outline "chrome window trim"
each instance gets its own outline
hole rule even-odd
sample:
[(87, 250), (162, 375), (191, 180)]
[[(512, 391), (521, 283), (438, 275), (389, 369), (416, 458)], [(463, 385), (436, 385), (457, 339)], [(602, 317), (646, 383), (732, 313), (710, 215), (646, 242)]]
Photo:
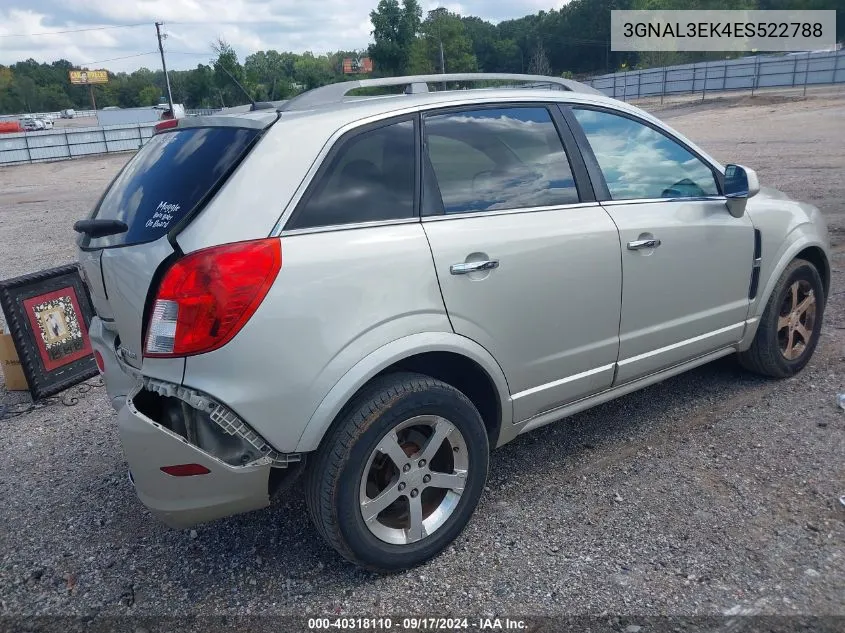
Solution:
[(614, 200), (606, 200), (601, 203), (605, 205), (619, 205), (642, 204), (681, 202), (706, 202), (710, 201), (719, 202), (726, 202), (727, 198), (721, 194), (716, 196), (690, 197), (668, 198), (657, 198)]
[(299, 229), (283, 230), (272, 237), (280, 237), (327, 232), (360, 229), (434, 221), (441, 221), (486, 216), (494, 216), (527, 213), (544, 212), (582, 208), (600, 207), (599, 202), (586, 202), (567, 205), (544, 206), (526, 208), (468, 212), (459, 214), (419, 217), (390, 220), (380, 220), (368, 222), (349, 223)]
[(598, 202), (580, 202), (570, 204), (503, 209), (474, 211), (450, 214), (446, 214), (422, 217), (422, 222), (431, 222), (487, 216), (493, 216), (526, 213), (546, 212), (551, 211), (595, 207), (601, 206)]
[(405, 218), (389, 220), (378, 220), (366, 222), (349, 223), (320, 226), (297, 229), (283, 230), (272, 237), (282, 237), (317, 233), (370, 228), (407, 224), (413, 224), (421, 222), (419, 217), (413, 217), (411, 218)]

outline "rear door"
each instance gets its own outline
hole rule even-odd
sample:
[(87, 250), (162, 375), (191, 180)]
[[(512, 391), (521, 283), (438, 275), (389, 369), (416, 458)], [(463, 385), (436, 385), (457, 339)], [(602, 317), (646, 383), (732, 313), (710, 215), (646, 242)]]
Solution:
[(424, 116), (424, 159), (423, 224), (430, 243), (446, 308), (455, 331), (481, 344), (498, 360), (507, 378), (514, 403), (515, 420), (522, 420), (611, 386), (617, 355), (621, 289), (620, 245), (617, 230), (607, 213), (594, 200), (582, 161), (562, 120), (543, 104), (503, 105), (433, 112)]
[(126, 363), (141, 368), (142, 342), (145, 307), (150, 289), (163, 262), (176, 254), (167, 235), (191, 218), (210, 198), (256, 140), (264, 126), (250, 121), (239, 127), (229, 120), (226, 125), (203, 125), (198, 119), (192, 127), (176, 128), (156, 134), (128, 163), (112, 183), (95, 209), (79, 239), (79, 259), (96, 311), (104, 326), (119, 337), (119, 354)]

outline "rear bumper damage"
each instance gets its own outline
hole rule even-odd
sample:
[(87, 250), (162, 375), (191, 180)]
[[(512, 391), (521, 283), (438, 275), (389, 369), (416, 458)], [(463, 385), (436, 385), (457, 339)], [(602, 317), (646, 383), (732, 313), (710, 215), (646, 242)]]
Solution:
[[(128, 393), (118, 416), (120, 439), (138, 497), (155, 516), (171, 527), (184, 528), (200, 523), (265, 507), (269, 504), (271, 495), (286, 481), (297, 476), (303, 464), (300, 454), (278, 454), (232, 412), (205, 395), (173, 385), (145, 379), (145, 386), (138, 386)], [(192, 465), (193, 470), (208, 471), (201, 474), (176, 476), (163, 472), (162, 467)]]
[(127, 394), (141, 382), (140, 372), (131, 368), (120, 360), (115, 352), (116, 346), (116, 334), (104, 327), (103, 322), (99, 317), (95, 316), (91, 321), (89, 329), (89, 339), (93, 349), (101, 354), (104, 365), (103, 377), (109, 401), (114, 409), (119, 412), (125, 403)]

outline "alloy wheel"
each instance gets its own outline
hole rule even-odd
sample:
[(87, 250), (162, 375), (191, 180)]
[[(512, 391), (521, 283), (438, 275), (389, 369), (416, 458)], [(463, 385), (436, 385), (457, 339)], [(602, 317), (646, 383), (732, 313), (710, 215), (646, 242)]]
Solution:
[(464, 437), (454, 424), (442, 417), (433, 415), (421, 415), (403, 421), (387, 433), (373, 450), (364, 469), (360, 484), (360, 508), (365, 524), (374, 536), (387, 543), (405, 545), (419, 541), (437, 531), (456, 510), (464, 490), (469, 464), (469, 454)]
[(810, 283), (805, 280), (796, 280), (789, 288), (786, 293), (781, 307), (777, 324), (777, 333), (780, 350), (785, 359), (794, 360), (800, 357), (809, 346), (813, 336), (816, 314), (816, 300)]

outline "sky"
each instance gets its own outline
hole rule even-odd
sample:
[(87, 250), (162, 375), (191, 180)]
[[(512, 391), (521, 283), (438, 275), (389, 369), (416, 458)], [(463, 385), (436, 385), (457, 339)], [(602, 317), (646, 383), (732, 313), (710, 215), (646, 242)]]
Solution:
[[(233, 46), (242, 60), (253, 51), (273, 49), (283, 51), (324, 53), (332, 51), (364, 49), (371, 40), (369, 14), (379, 0), (3, 0), (0, 10), (0, 65), (32, 58), (42, 63), (64, 58), (78, 65), (108, 69), (114, 72), (160, 67), (154, 22), (164, 22), (165, 50), (169, 69), (188, 69), (212, 59), (210, 43), (220, 36)], [(463, 15), (472, 15), (496, 22), (562, 6), (565, 0), (420, 0), (423, 11), (442, 6)], [(138, 25), (118, 28), (97, 28), (115, 25)]]

